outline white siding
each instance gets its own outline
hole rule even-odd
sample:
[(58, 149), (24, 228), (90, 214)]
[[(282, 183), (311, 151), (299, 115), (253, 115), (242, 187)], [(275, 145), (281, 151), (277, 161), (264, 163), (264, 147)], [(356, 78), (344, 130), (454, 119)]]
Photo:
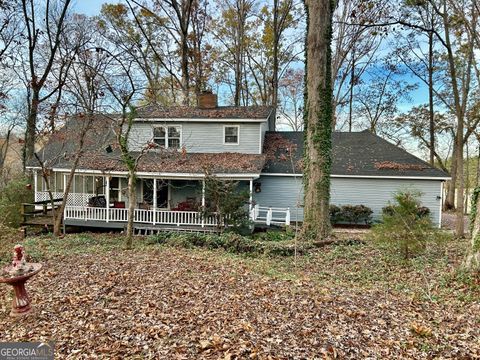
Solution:
[[(332, 178), (331, 187), (331, 203), (338, 205), (355, 205), (362, 204), (370, 207), (373, 211), (373, 218), (378, 220), (381, 216), (382, 208), (392, 201), (395, 191), (409, 189), (419, 191), (422, 193), (421, 199), (422, 205), (428, 207), (431, 211), (432, 220), (435, 224), (439, 224), (441, 208), (441, 181), (437, 180), (368, 179), (356, 178)], [(300, 178), (275, 176), (262, 176), (260, 179), (262, 192), (254, 195), (255, 201), (261, 206), (284, 207), (290, 207), (292, 211), (292, 220), (296, 219), (296, 204), (300, 198), (300, 204), (303, 204), (303, 184)], [(299, 220), (303, 220), (303, 209), (298, 207)]]
[[(240, 153), (259, 154), (261, 149), (261, 141), (263, 141), (260, 136), (261, 128), (261, 123), (202, 123), (188, 122), (176, 123), (172, 122), (164, 123), (159, 122), (155, 125), (182, 125), (182, 145), (186, 146), (187, 152), (204, 153), (210, 153), (233, 152)], [(153, 124), (149, 123), (142, 123), (138, 122), (133, 125), (129, 139), (129, 146), (132, 151), (138, 151), (150, 141), (152, 140), (152, 130)], [(224, 125), (240, 125), (240, 136), (238, 145), (224, 145)]]

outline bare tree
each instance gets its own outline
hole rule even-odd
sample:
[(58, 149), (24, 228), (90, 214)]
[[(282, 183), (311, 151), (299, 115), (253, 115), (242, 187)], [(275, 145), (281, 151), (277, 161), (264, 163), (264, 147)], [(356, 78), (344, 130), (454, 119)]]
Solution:
[[(474, 55), (474, 43), (473, 39), (469, 39), (466, 48), (462, 51), (465, 55), (466, 64), (459, 65), (455, 57), (455, 46), (453, 37), (458, 35), (454, 28), (450, 14), (451, 8), (447, 0), (442, 0), (438, 2), (434, 0), (429, 0), (436, 14), (442, 19), (444, 38), (437, 35), (444, 46), (446, 51), (448, 67), (449, 80), (451, 84), (453, 99), (453, 106), (454, 112), (457, 118), (457, 124), (454, 157), (452, 164), (452, 185), (457, 184), (456, 194), (457, 206), (456, 236), (464, 236), (464, 177), (463, 173), (464, 161), (464, 124), (470, 93), (472, 70)], [(470, 22), (471, 26), (476, 29), (477, 25), (478, 12), (474, 0), (466, 9), (471, 11)], [(462, 67), (462, 75), (460, 72), (460, 67)]]
[(340, 114), (346, 106), (349, 110), (347, 121), (348, 129), (352, 132), (353, 124), (353, 107), (355, 87), (370, 65), (375, 62), (378, 56), (377, 52), (387, 33), (384, 28), (371, 28), (364, 25), (383, 21), (389, 13), (389, 3), (385, 1), (379, 1), (373, 2), (368, 5), (362, 0), (341, 0), (336, 3), (333, 17), (332, 72), (332, 80), (334, 84), (334, 98), (333, 102), (335, 117), (334, 127), (338, 121)]
[[(60, 58), (58, 56), (61, 44), (62, 34), (65, 30), (68, 10), (71, 4), (71, 0), (47, 0), (42, 10), (34, 0), (21, 0), (23, 18), (27, 43), (27, 59), (26, 84), (29, 96), (28, 113), (25, 135), (25, 160), (32, 158), (34, 153), (37, 122), (40, 104), (54, 95), (64, 83), (67, 70), (75, 56), (76, 48), (71, 49), (69, 53)], [(46, 85), (55, 66), (58, 68), (57, 84), (46, 90)]]
[(248, 104), (248, 87), (244, 86), (245, 72), (245, 64), (248, 36), (251, 26), (250, 22), (254, 12), (255, 0), (223, 0), (218, 3), (218, 10), (220, 13), (220, 18), (213, 21), (212, 30), (215, 38), (218, 42), (225, 55), (221, 57), (221, 67), (226, 68), (224, 78), (228, 78), (228, 71), (233, 71), (233, 82), (230, 84), (233, 89), (233, 102), (235, 106), (246, 105)]
[(134, 76), (133, 67), (133, 61), (125, 61), (121, 55), (114, 54), (103, 48), (99, 51), (105, 52), (117, 62), (116, 76), (108, 78), (104, 77), (105, 84), (115, 104), (115, 108), (120, 108), (119, 114), (112, 117), (115, 127), (114, 131), (117, 145), (120, 151), (120, 161), (126, 168), (128, 172), (128, 216), (126, 234), (126, 248), (132, 248), (134, 230), (134, 217), (136, 201), (137, 171), (140, 161), (150, 148), (150, 143), (141, 149), (140, 153), (136, 154), (131, 151), (129, 144), (130, 137), (136, 113), (136, 109), (133, 104), (136, 96), (140, 89)]
[(286, 125), (294, 131), (303, 131), (303, 100), (304, 92), (304, 71), (302, 70), (288, 69), (279, 84), (279, 125)]
[(404, 74), (398, 64), (393, 63), (375, 64), (368, 73), (369, 80), (358, 85), (359, 91), (355, 99), (355, 107), (354, 112), (357, 118), (358, 124), (376, 134), (381, 134), (386, 137), (390, 136), (390, 131), (391, 120), (397, 114), (399, 102), (403, 100), (409, 100), (409, 93), (416, 88), (416, 85), (410, 84), (404, 80)]
[(332, 97), (331, 54), (332, 22), (333, 0), (305, 0), (307, 16), (306, 54), (306, 94), (304, 115), (305, 123), (305, 135), (304, 182), (305, 186), (304, 199), (304, 220), (302, 232), (302, 238), (317, 240), (324, 239), (330, 234), (331, 228), (329, 217), (331, 151), (331, 137), (333, 116)]

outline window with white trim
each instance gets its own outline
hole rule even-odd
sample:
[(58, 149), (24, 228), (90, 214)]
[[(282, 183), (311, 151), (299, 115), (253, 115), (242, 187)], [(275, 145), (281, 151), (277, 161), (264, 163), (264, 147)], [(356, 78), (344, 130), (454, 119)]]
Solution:
[(224, 144), (228, 144), (237, 145), (239, 144), (239, 127), (240, 126), (237, 125), (233, 126), (224, 126)]
[(153, 139), (154, 143), (155, 143), (161, 147), (168, 148), (180, 148), (181, 142), (181, 126), (157, 126), (153, 128)]

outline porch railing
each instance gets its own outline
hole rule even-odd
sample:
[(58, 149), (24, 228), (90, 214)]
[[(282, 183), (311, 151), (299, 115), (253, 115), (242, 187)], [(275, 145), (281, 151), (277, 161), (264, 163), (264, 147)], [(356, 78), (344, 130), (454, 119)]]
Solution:
[(250, 218), (257, 223), (263, 223), (268, 226), (272, 225), (290, 225), (291, 221), (291, 216), (289, 208), (263, 207), (256, 205), (251, 209)]
[[(158, 209), (134, 209), (134, 221), (137, 223), (157, 225), (173, 225), (180, 226), (184, 225), (197, 226), (218, 226), (216, 215), (202, 216), (202, 213), (194, 211), (173, 211)], [(128, 208), (110, 208), (79, 206), (65, 206), (64, 219), (91, 221), (114, 222), (128, 222)], [(257, 205), (251, 209), (250, 214), (251, 220), (257, 223), (262, 223), (268, 226), (273, 225), (290, 225), (290, 208), (285, 208), (263, 207)]]
[[(148, 210), (142, 209), (134, 209), (134, 221), (137, 223), (142, 223), (156, 225), (174, 225), (179, 226), (183, 225), (206, 226), (217, 226), (217, 220), (215, 216), (208, 216), (204, 217), (200, 212), (190, 211), (172, 211), (157, 209)], [(128, 209), (124, 208), (108, 208), (77, 206), (66, 206), (64, 216), (65, 219), (81, 220), (88, 221), (88, 220), (110, 222), (128, 222)]]

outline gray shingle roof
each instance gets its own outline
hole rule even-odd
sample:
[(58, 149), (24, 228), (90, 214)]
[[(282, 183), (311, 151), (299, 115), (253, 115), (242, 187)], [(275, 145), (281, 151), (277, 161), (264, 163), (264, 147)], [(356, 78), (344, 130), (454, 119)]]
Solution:
[(163, 107), (156, 105), (148, 105), (137, 109), (137, 117), (143, 119), (194, 119), (266, 119), (271, 115), (273, 108), (270, 106), (244, 106), (240, 107), (228, 106), (222, 106), (210, 109), (204, 109), (196, 107), (184, 107), (180, 106), (172, 107)]
[[(446, 178), (450, 175), (430, 165), (417, 157), (368, 131), (360, 132), (333, 132), (332, 137), (332, 175), (369, 176), (430, 177)], [(297, 167), (294, 172), (301, 173), (304, 139), (303, 132), (267, 132), (265, 143), (265, 151), (267, 155), (267, 162), (264, 168), (263, 173), (293, 173), (293, 166)], [(295, 148), (291, 160), (284, 148), (289, 147)], [(271, 147), (272, 143), (280, 144), (276, 149)]]
[[(153, 152), (146, 155), (139, 167), (139, 171), (192, 172), (203, 172), (205, 167), (211, 168), (213, 173), (258, 173), (263, 168), (263, 173), (293, 173), (292, 164), (296, 173), (302, 172), (303, 132), (267, 132), (265, 142), (264, 155), (255, 155), (228, 153), (218, 154), (188, 154), (184, 156), (178, 152), (161, 154)], [(432, 167), (427, 163), (404, 150), (369, 132), (365, 131), (351, 133), (333, 132), (333, 158), (332, 175), (370, 176), (431, 177), (443, 178), (450, 177), (447, 173)], [(78, 169), (119, 170), (123, 169), (115, 145), (113, 120), (106, 117), (98, 116), (86, 139), (85, 153), (80, 162)], [(81, 129), (82, 121), (69, 121), (62, 129), (52, 136), (45, 147), (36, 154), (48, 162), (47, 166), (54, 168), (69, 168), (78, 147), (78, 135)], [(109, 145), (113, 145), (113, 152), (109, 155), (104, 149)], [(38, 166), (37, 160), (31, 159), (27, 166)], [(291, 148), (292, 158), (286, 153), (285, 148)]]

